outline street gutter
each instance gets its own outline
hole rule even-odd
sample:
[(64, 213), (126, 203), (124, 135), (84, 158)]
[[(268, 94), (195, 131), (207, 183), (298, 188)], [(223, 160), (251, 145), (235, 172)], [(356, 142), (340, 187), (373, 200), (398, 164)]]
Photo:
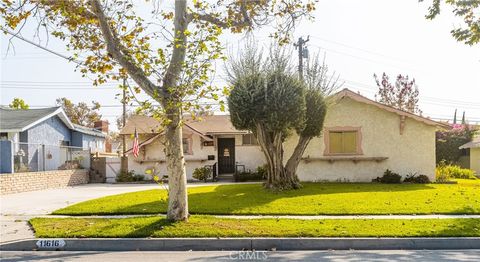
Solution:
[[(0, 244), (0, 251), (30, 251), (34, 250), (43, 251), (47, 250), (68, 251), (191, 251), (252, 250), (363, 250), (396, 250), (400, 249), (411, 250), (445, 250), (468, 249), (480, 249), (480, 237), (445, 237), (443, 238), (107, 238), (81, 238), (58, 239), (31, 239), (16, 241)], [(63, 240), (65, 244), (63, 247), (46, 247), (38, 248), (37, 243), (41, 240)]]

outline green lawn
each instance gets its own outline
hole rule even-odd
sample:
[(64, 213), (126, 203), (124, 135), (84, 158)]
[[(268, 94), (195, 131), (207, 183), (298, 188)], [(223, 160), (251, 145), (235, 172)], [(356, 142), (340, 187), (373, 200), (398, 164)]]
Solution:
[(116, 219), (92, 218), (35, 218), (30, 221), (35, 231), (36, 237), (47, 238), (98, 237), (102, 238), (113, 237), (210, 237), (451, 237), (458, 236), (469, 237), (480, 236), (480, 219), (446, 219), (384, 220), (324, 220), (264, 219), (239, 220), (213, 217), (209, 216), (192, 216), (188, 223), (183, 222), (171, 223), (160, 217), (143, 217)]
[[(458, 184), (366, 184), (330, 183), (304, 183), (304, 187), (299, 190), (278, 193), (274, 193), (264, 190), (260, 184), (247, 184), (225, 185), (189, 188), (189, 210), (191, 214), (259, 214), (282, 215), (353, 214), (480, 214), (480, 180), (458, 180)], [(77, 204), (55, 211), (54, 214), (75, 215), (132, 214), (148, 214), (165, 213), (167, 205), (166, 198), (166, 192), (162, 190), (150, 190), (105, 197)]]

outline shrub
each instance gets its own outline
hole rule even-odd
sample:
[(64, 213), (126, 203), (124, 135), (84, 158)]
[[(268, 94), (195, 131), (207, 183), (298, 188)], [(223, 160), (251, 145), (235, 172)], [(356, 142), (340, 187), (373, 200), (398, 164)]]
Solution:
[(372, 180), (372, 182), (376, 182), (383, 183), (392, 184), (401, 183), (401, 178), (402, 178), (399, 174), (395, 173), (388, 169), (384, 172), (384, 173), (382, 177), (378, 177)]
[(119, 175), (118, 176), (117, 175), (116, 182), (131, 182), (142, 181), (144, 180), (144, 176), (142, 175), (136, 175), (134, 171), (132, 169), (131, 171), (124, 172), (126, 171), (121, 171)]
[(477, 179), (474, 171), (469, 169), (465, 169), (460, 167), (456, 165), (446, 165), (445, 161), (441, 161), (439, 165), (438, 165), (436, 169), (436, 172), (437, 182), (440, 176), (441, 179), (447, 178), (448, 179)]
[(264, 177), (261, 173), (255, 172), (256, 173), (247, 172), (243, 172), (241, 173), (235, 173), (234, 176), (234, 181), (237, 182), (255, 181), (259, 181), (264, 179)]
[(415, 178), (414, 183), (423, 184), (431, 183), (431, 182), (428, 176), (421, 174), (419, 175)]
[(435, 172), (436, 178), (436, 182), (441, 183), (443, 183), (447, 182), (451, 179), (448, 174), (441, 169), (442, 168), (437, 167)]
[(417, 173), (412, 173), (414, 174), (408, 174), (405, 178), (403, 182), (408, 183), (413, 183), (424, 184), (429, 183), (431, 182), (428, 176), (420, 174), (419, 176)]
[(258, 166), (256, 169), (256, 173), (260, 176), (265, 179), (266, 177), (267, 179), (268, 167), (267, 165), (261, 165), (263, 166)]
[(206, 180), (212, 176), (212, 171), (210, 168), (206, 167), (201, 167), (199, 168), (195, 168), (192, 177), (198, 180), (202, 180), (206, 182), (208, 181)]
[(462, 151), (459, 147), (464, 144), (471, 141), (474, 134), (475, 130), (471, 130), (468, 126), (462, 125), (453, 125), (453, 129), (446, 131), (440, 131), (436, 133), (436, 160), (439, 165), (442, 161), (446, 161), (449, 163), (456, 163), (460, 159)]

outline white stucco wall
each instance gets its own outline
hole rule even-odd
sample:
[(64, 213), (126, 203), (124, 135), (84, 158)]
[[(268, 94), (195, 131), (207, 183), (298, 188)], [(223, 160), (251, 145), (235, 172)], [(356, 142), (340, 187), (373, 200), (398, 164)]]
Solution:
[[(410, 172), (415, 172), (426, 175), (434, 181), (435, 159), (435, 132), (436, 128), (411, 119), (406, 118), (403, 134), (400, 134), (400, 116), (394, 113), (388, 112), (375, 106), (357, 102), (349, 98), (344, 98), (336, 104), (330, 106), (325, 121), (325, 127), (360, 127), (362, 136), (361, 146), (364, 154), (357, 157), (387, 157), (389, 159), (381, 162), (369, 161), (364, 162), (340, 161), (333, 162), (321, 161), (301, 162), (298, 170), (299, 178), (303, 181), (336, 181), (369, 182), (374, 178), (382, 175), (387, 168), (404, 176)], [(305, 152), (304, 157), (324, 157), (325, 142), (323, 136), (312, 139)], [(285, 144), (285, 157), (289, 157), (296, 143), (298, 138), (295, 136), (288, 139)]]
[[(203, 146), (201, 137), (197, 134), (185, 133), (183, 137), (191, 137), (192, 141), (192, 154), (185, 154), (187, 179), (190, 180), (194, 180), (192, 174), (195, 168), (202, 167), (206, 165), (212, 165), (218, 161), (218, 154), (216, 144), (217, 135), (214, 140), (214, 146)], [(129, 170), (134, 170), (136, 174), (145, 174), (146, 169), (150, 169), (156, 164), (155, 160), (165, 160), (164, 147), (159, 138), (157, 140), (141, 148), (140, 153), (138, 158), (134, 158), (133, 154), (129, 154), (128, 159), (128, 166)], [(222, 138), (235, 138), (236, 146), (235, 151), (236, 161), (238, 164), (245, 165), (245, 169), (254, 171), (258, 166), (264, 164), (264, 157), (259, 146), (242, 145), (242, 135), (221, 135)], [(161, 174), (166, 174), (166, 165), (164, 162), (156, 165), (160, 170)], [(127, 140), (127, 147), (131, 149), (132, 141), (129, 137)], [(214, 155), (215, 160), (207, 160), (209, 155)], [(141, 141), (147, 139), (141, 137)], [(144, 155), (143, 150), (146, 150)]]
[(478, 175), (480, 175), (480, 148), (471, 148), (470, 151), (470, 169), (474, 170), (477, 174)]

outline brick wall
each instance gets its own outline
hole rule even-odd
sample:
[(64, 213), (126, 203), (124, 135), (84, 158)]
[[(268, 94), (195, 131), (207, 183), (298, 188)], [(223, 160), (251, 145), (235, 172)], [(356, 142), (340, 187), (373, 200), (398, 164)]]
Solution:
[(89, 183), (89, 178), (88, 171), (83, 169), (78, 169), (74, 170), (61, 170), (37, 172), (32, 172), (8, 174), (0, 174), (0, 195), (12, 194), (16, 193), (47, 189), (56, 188), (60, 188)]

